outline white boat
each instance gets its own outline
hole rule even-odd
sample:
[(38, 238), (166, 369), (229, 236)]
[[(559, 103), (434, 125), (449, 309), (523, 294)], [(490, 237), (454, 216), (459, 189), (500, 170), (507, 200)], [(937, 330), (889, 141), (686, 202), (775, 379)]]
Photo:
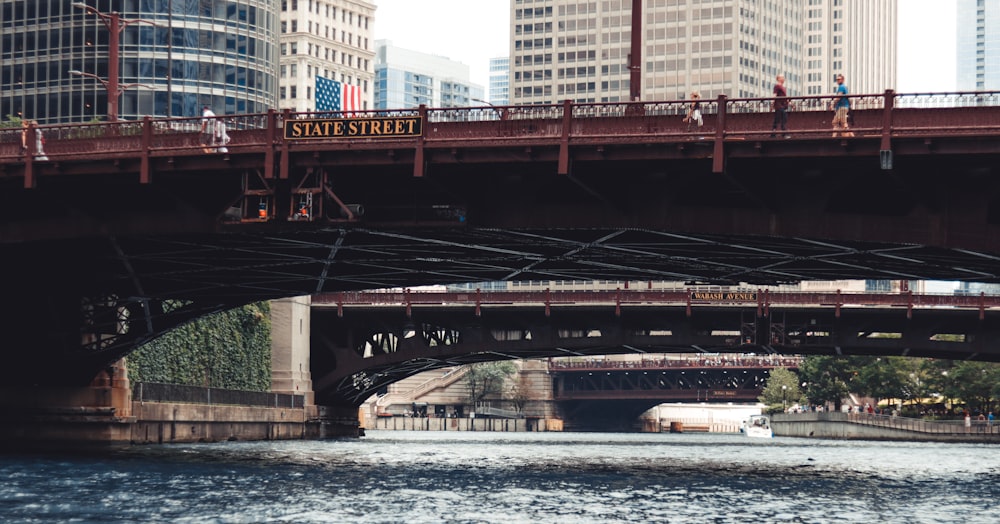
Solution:
[(749, 419), (743, 423), (742, 431), (747, 437), (764, 438), (773, 438), (773, 433), (768, 415), (751, 415)]

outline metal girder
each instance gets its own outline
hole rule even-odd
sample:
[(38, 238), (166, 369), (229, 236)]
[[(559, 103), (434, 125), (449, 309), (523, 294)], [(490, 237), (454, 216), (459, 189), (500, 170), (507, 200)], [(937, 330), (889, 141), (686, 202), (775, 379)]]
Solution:
[(681, 401), (755, 401), (761, 392), (771, 368), (755, 367), (727, 367), (723, 369), (715, 367), (690, 367), (683, 368), (611, 370), (603, 371), (553, 371), (555, 384), (554, 400), (623, 399), (654, 399), (662, 402)]
[[(685, 306), (624, 305), (617, 316), (613, 307), (576, 306), (545, 312), (545, 307), (495, 306), (484, 310), (480, 316), (450, 308), (414, 308), (408, 313), (393, 307), (352, 308), (338, 314), (335, 309), (313, 310), (313, 355), (337, 354), (334, 364), (314, 357), (314, 385), (317, 397), (341, 404), (359, 403), (384, 386), (418, 371), (493, 360), (636, 353), (661, 353), (852, 354), (926, 356), (940, 358), (1000, 361), (1000, 312), (992, 311), (982, 318), (977, 310), (861, 308), (811, 307), (771, 307), (765, 324), (758, 323), (756, 307), (706, 307), (689, 315)], [(671, 376), (669, 388), (708, 390), (730, 387), (746, 387), (746, 382), (723, 383), (718, 378)], [(418, 331), (388, 351), (366, 347), (373, 340), (391, 333), (395, 337), (412, 330)], [(444, 344), (430, 333), (449, 333)], [(525, 333), (517, 337), (503, 337), (502, 333)]]

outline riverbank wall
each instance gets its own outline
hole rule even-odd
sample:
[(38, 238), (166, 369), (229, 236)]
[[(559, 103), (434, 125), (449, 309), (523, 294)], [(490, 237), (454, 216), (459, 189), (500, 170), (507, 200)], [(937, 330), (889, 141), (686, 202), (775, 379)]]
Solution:
[(771, 417), (771, 423), (775, 436), (790, 437), (853, 440), (910, 441), (945, 442), (965, 442), (1000, 443), (1000, 427), (975, 421), (967, 426), (961, 421), (928, 421), (917, 419), (884, 415), (836, 413), (831, 412), (776, 414)]
[(131, 426), (131, 444), (140, 444), (190, 443), (201, 442), (310, 439), (319, 437), (318, 424), (312, 422), (306, 408), (281, 408), (250, 406), (231, 406), (157, 402), (133, 402), (132, 413), (136, 420)]

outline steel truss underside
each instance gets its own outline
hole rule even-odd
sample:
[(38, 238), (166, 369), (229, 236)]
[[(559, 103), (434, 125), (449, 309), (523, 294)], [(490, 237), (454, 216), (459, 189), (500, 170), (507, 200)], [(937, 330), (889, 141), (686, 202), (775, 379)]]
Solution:
[[(32, 262), (12, 269), (25, 275), (23, 290), (16, 281), (9, 291), (15, 296), (44, 294), (76, 296), (94, 308), (76, 325), (83, 325), (82, 359), (109, 363), (165, 332), (200, 315), (256, 301), (291, 296), (351, 290), (410, 287), (420, 285), (496, 281), (555, 280), (682, 281), (692, 283), (736, 284), (742, 282), (761, 284), (804, 281), (867, 278), (893, 280), (999, 280), (997, 259), (987, 254), (955, 249), (867, 242), (838, 242), (753, 236), (680, 234), (646, 229), (613, 228), (524, 230), (463, 227), (377, 228), (301, 224), (249, 232), (233, 231), (210, 235), (157, 236), (95, 239), (47, 244), (43, 247), (13, 246), (9, 249), (35, 251), (11, 256), (11, 260)], [(33, 314), (46, 314), (42, 307)]]

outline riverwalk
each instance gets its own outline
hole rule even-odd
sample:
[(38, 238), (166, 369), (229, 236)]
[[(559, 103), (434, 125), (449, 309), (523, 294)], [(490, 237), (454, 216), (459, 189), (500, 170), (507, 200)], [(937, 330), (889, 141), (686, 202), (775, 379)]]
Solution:
[(776, 414), (772, 416), (772, 425), (775, 436), (811, 438), (942, 442), (971, 442), (1000, 443), (1000, 426), (982, 421), (972, 421), (968, 427), (964, 421), (932, 421), (896, 416), (861, 413), (817, 412), (802, 413)]

